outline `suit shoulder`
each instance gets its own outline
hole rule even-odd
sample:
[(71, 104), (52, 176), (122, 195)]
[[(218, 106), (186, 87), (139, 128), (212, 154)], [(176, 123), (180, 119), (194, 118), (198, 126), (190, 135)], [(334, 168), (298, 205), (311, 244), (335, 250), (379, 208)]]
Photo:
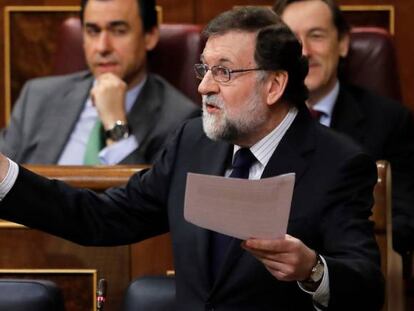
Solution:
[(357, 154), (361, 153), (366, 154), (366, 152), (363, 147), (348, 135), (344, 133), (335, 130), (318, 123), (315, 124), (316, 134), (316, 142), (322, 149), (326, 150), (330, 150), (329, 155), (331, 156), (334, 154)]
[(185, 111), (200, 111), (200, 107), (181, 92), (167, 81), (159, 75), (153, 74), (149, 74), (148, 81), (152, 88), (156, 88), (157, 93), (163, 97), (163, 104), (167, 102), (169, 106), (170, 105), (174, 106), (174, 109), (177, 109)]
[(192, 144), (191, 142), (195, 143), (200, 141), (209, 140), (205, 134), (204, 129), (203, 131), (202, 118), (200, 117), (196, 117), (198, 118), (193, 118), (185, 121), (182, 125), (182, 140), (191, 145)]
[(82, 71), (80, 72), (72, 73), (72, 74), (41, 77), (35, 78), (30, 80), (26, 82), (25, 86), (31, 89), (51, 89), (58, 90), (62, 86), (67, 86), (67, 85), (80, 80), (88, 79), (92, 79), (92, 76), (89, 71)]
[(367, 89), (352, 85), (345, 85), (345, 91), (349, 93), (358, 103), (363, 110), (367, 113), (374, 113), (376, 112), (387, 116), (409, 112), (409, 109), (399, 102), (391, 98), (379, 95)]

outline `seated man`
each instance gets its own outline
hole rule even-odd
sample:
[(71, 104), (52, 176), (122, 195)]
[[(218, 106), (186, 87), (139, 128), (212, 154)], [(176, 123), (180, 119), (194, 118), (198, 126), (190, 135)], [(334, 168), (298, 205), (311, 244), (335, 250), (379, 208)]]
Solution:
[[(304, 82), (307, 71), (307, 61), (301, 54), (301, 46), (292, 32), (272, 10), (259, 7), (244, 7), (223, 13), (211, 21), (204, 30), (207, 40), (200, 64), (194, 65), (200, 82), (199, 91), (203, 97), (203, 117), (187, 121), (175, 134), (152, 167), (133, 176), (125, 187), (111, 189), (101, 194), (72, 188), (62, 182), (54, 181), (33, 174), (0, 154), (0, 217), (54, 234), (84, 245), (117, 245), (136, 242), (169, 231), (173, 241), (177, 310), (197, 310), (250, 311), (331, 309), (336, 310), (380, 310), (384, 297), (383, 279), (380, 271), (379, 254), (369, 216), (373, 201), (372, 194), (376, 179), (376, 164), (356, 143), (313, 121), (305, 104), (307, 92)], [(255, 179), (293, 172), (296, 176), (286, 236), (278, 239), (250, 239), (243, 241), (198, 227), (184, 220), (184, 200), (188, 172)]]
[(165, 141), (168, 134), (184, 120), (199, 114), (199, 108), (159, 76), (147, 73), (147, 52), (155, 47), (159, 38), (155, 5), (155, 1), (139, 0), (83, 0), (81, 8), (81, 14), (83, 25), (84, 51), (90, 71), (63, 76), (34, 79), (25, 85), (14, 108), (10, 124), (3, 131), (0, 138), (0, 151), (19, 163), (54, 164), (87, 164), (152, 163)]
[(391, 164), (392, 171), (393, 235), (394, 248), (401, 253), (414, 249), (414, 127), (411, 112), (402, 105), (389, 99), (378, 96), (364, 89), (344, 83), (338, 80), (338, 65), (341, 57), (346, 57), (349, 45), (349, 27), (334, 0), (277, 0), (274, 6), (276, 11), (302, 42), (302, 53), (309, 59), (309, 72), (304, 82), (310, 91), (307, 106), (320, 113), (319, 122), (346, 134), (362, 145), (376, 160), (388, 160)]

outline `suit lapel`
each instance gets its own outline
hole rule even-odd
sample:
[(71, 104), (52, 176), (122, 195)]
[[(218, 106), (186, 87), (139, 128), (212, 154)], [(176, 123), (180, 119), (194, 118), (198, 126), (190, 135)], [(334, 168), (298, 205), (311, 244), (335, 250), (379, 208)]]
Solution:
[(129, 124), (139, 124), (139, 126), (132, 127), (132, 131), (138, 142), (141, 144), (152, 130), (157, 124), (157, 111), (161, 109), (162, 102), (158, 93), (155, 85), (154, 78), (149, 74), (147, 80), (145, 83), (131, 110), (127, 116)]
[[(92, 76), (89, 74), (83, 74), (75, 78), (76, 80), (72, 83), (68, 83), (67, 88), (61, 93), (62, 97), (51, 99), (55, 102), (50, 107), (52, 108), (47, 112), (48, 116), (45, 120), (48, 120), (41, 127), (38, 133), (41, 133), (39, 143), (39, 152), (38, 156), (42, 163), (56, 163), (64, 147), (73, 128), (77, 121), (87, 99), (93, 80)], [(58, 133), (56, 132), (58, 128)]]
[[(225, 171), (232, 157), (233, 145), (221, 142), (216, 142), (206, 139), (206, 141), (200, 144), (201, 149), (197, 157), (192, 157), (193, 165), (191, 171), (195, 173), (219, 176), (224, 176)], [(201, 274), (205, 280), (205, 284), (211, 284), (210, 275), (210, 255), (209, 251), (210, 237), (210, 231), (196, 226), (196, 243), (198, 259), (196, 262), (200, 263)]]
[(291, 173), (295, 173), (295, 184), (297, 184), (302, 176), (307, 167), (306, 155), (315, 148), (315, 138), (314, 127), (316, 124), (305, 110), (306, 108), (299, 109), (299, 111), (294, 121), (282, 139), (271, 158), (263, 173), (261, 178), (266, 178), (283, 174)]
[(360, 108), (357, 101), (347, 89), (341, 84), (340, 90), (334, 109), (332, 117), (331, 128), (336, 130), (347, 134), (352, 137), (354, 137), (357, 141), (361, 141), (364, 135), (362, 126), (364, 122), (365, 117), (363, 112)]

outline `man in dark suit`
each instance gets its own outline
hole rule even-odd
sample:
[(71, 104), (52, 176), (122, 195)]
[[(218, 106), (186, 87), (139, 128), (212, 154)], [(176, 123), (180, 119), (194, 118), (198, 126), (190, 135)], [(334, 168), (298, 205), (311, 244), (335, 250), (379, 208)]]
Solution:
[(319, 121), (323, 124), (348, 135), (363, 146), (376, 160), (388, 160), (391, 164), (392, 175), (393, 231), (393, 239), (394, 249), (403, 254), (414, 249), (414, 124), (412, 116), (409, 110), (399, 103), (387, 98), (381, 97), (359, 87), (347, 84), (338, 80), (338, 65), (341, 57), (346, 57), (349, 46), (349, 26), (334, 0), (277, 0), (274, 6), (275, 10), (299, 38), (303, 47), (303, 55), (309, 59), (309, 73), (305, 80), (306, 85), (310, 91), (307, 103), (310, 108), (320, 113)]
[[(0, 192), (3, 198), (0, 207), (0, 217), (51, 233), (85, 245), (116, 245), (134, 242), (169, 231), (172, 235), (176, 276), (176, 294), (177, 310), (310, 310), (315, 309), (350, 310), (380, 310), (383, 300), (383, 281), (380, 270), (379, 255), (373, 232), (373, 224), (369, 221), (373, 189), (376, 179), (376, 167), (372, 159), (350, 140), (315, 122), (310, 116), (305, 104), (307, 92), (304, 82), (307, 71), (307, 61), (302, 57), (300, 44), (285, 24), (268, 8), (244, 7), (223, 13), (209, 23), (205, 30), (207, 41), (200, 63), (194, 66), (201, 81), (199, 91), (203, 97), (203, 118), (187, 121), (174, 135), (152, 168), (133, 176), (125, 187), (109, 190), (101, 195), (71, 188), (64, 184), (37, 176), (0, 155)], [(294, 172), (296, 177), (287, 234), (281, 239), (250, 239), (243, 241), (217, 234), (185, 221), (183, 209), (187, 172), (213, 175), (232, 176), (237, 167), (231, 165), (233, 156), (239, 160), (240, 154), (248, 154), (252, 162), (247, 175), (251, 180)], [(218, 239), (228, 244), (216, 247)]]
[[(140, 163), (152, 163), (165, 141), (168, 134), (184, 120), (199, 114), (199, 108), (162, 78), (156, 75), (147, 73), (147, 52), (156, 47), (159, 37), (155, 7), (155, 1), (133, 0), (83, 0), (81, 13), (83, 24), (84, 51), (90, 71), (57, 77), (49, 77), (32, 80), (25, 85), (15, 105), (10, 123), (0, 136), (0, 151), (19, 163), (95, 164)], [(105, 138), (99, 139), (100, 126), (105, 130)], [(97, 126), (98, 136), (93, 136), (95, 126)]]

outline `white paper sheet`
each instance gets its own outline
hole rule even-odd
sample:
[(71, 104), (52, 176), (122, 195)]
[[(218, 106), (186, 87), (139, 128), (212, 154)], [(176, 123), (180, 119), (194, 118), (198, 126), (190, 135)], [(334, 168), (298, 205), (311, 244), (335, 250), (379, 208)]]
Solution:
[(295, 179), (295, 174), (293, 173), (257, 180), (252, 180), (188, 173), (185, 196), (184, 218), (195, 225), (241, 239), (253, 238), (272, 239), (283, 237), (286, 233)]

